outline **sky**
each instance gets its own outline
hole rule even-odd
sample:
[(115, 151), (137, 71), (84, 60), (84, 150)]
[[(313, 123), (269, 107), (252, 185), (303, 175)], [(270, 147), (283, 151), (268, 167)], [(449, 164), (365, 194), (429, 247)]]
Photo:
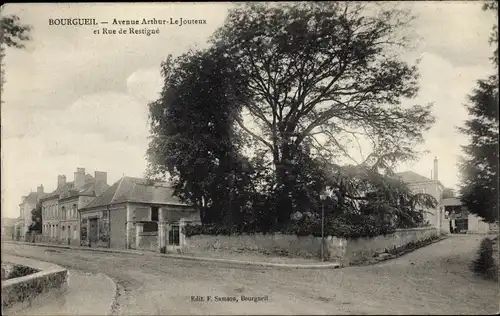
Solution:
[[(85, 168), (86, 172), (106, 171), (110, 186), (124, 175), (142, 177), (146, 168), (145, 152), (148, 146), (148, 102), (156, 99), (162, 87), (160, 66), (169, 54), (177, 56), (192, 48), (205, 48), (207, 39), (223, 22), (232, 3), (79, 4), (6, 4), (3, 14), (17, 14), (22, 23), (32, 25), (31, 39), (24, 50), (7, 49), (4, 64), (6, 75), (1, 109), (2, 217), (18, 217), (21, 196), (27, 195), (42, 183), (46, 193), (56, 189), (57, 175), (66, 175), (71, 182), (77, 167)], [(439, 158), (439, 179), (446, 187), (456, 187), (459, 182), (457, 163), (461, 152), (460, 145), (467, 144), (467, 139), (455, 130), (468, 117), (464, 105), (477, 80), (495, 72), (489, 59), (493, 50), (487, 42), (495, 19), (494, 13), (482, 11), (480, 2), (404, 2), (417, 17), (413, 27), (418, 42), (416, 48), (405, 53), (404, 58), (411, 61), (420, 58), (420, 94), (412, 101), (416, 104), (434, 103), (433, 113), (436, 117), (436, 123), (426, 135), (423, 148), (430, 152), (417, 161), (399, 166), (398, 171), (411, 170), (430, 178), (434, 156)], [(205, 19), (207, 24), (178, 26), (170, 25), (150, 26), (161, 33), (148, 36), (139, 34), (94, 35), (94, 28), (101, 29), (107, 25), (74, 27), (49, 25), (49, 19), (68, 18), (94, 18), (98, 21), (109, 21), (108, 28), (120, 28), (110, 24), (115, 19)]]

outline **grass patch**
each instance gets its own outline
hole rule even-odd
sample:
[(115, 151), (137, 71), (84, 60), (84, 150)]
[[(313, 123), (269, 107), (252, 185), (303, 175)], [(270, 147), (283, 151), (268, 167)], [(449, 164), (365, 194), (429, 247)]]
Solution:
[(498, 263), (495, 263), (493, 256), (493, 240), (488, 238), (484, 238), (481, 242), (480, 246), (478, 250), (476, 259), (472, 262), (471, 269), (478, 275), (480, 275), (488, 279), (496, 279), (498, 272)]

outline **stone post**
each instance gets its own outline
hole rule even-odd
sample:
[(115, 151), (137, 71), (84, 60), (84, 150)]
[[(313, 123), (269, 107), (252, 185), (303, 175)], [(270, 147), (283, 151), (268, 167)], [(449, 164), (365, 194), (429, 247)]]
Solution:
[(159, 209), (159, 213), (158, 220), (159, 220), (158, 225), (158, 251), (161, 252), (163, 251), (166, 252), (166, 226), (165, 215), (166, 209), (164, 209), (160, 207)]
[(437, 207), (436, 216), (437, 236), (440, 236), (441, 234), (442, 213), (441, 206), (439, 206)]
[(167, 247), (169, 245), (169, 241), (170, 237), (169, 239), (170, 234), (169, 233), (171, 229), (171, 224), (167, 222), (166, 224), (165, 222), (165, 237), (166, 245)]
[(131, 206), (128, 203), (126, 207), (127, 212), (126, 231), (126, 240), (127, 244), (126, 247), (127, 249), (131, 249), (134, 244), (133, 241), (134, 233), (135, 235), (134, 228), (134, 211)]
[(179, 221), (179, 245), (182, 249), (185, 245), (185, 235), (183, 232), (184, 229), (183, 229), (188, 223), (188, 222), (185, 218), (181, 218)]
[(87, 225), (87, 232), (86, 241), (85, 241), (87, 246), (90, 245), (90, 220), (91, 219), (87, 218), (86, 227)]
[(142, 239), (142, 236), (140, 235), (143, 231), (144, 227), (144, 223), (136, 223), (136, 247), (134, 248), (139, 249), (140, 247), (140, 243)]

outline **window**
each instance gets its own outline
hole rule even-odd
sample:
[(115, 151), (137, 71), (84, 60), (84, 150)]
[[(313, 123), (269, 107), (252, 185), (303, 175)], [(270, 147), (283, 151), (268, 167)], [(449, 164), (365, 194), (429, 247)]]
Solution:
[(60, 217), (64, 220), (66, 220), (66, 214), (67, 216), (66, 212), (66, 208), (63, 206), (61, 211), (62, 215), (61, 213), (62, 216)]
[(180, 243), (179, 241), (180, 237), (179, 233), (180, 233), (178, 225), (173, 225), (169, 231), (169, 236), (168, 241), (169, 239), (169, 245), (179, 245)]
[(159, 219), (159, 207), (157, 207), (153, 206), (152, 208), (151, 206), (151, 221), (158, 221)]
[(157, 232), (158, 230), (158, 223), (156, 222), (145, 222), (143, 226), (143, 232)]
[(462, 218), (460, 219), (455, 219), (455, 225), (457, 228), (459, 232), (466, 231), (468, 230), (468, 219), (466, 218)]
[(72, 207), (73, 218), (76, 218), (77, 216), (77, 205), (75, 204), (73, 204)]

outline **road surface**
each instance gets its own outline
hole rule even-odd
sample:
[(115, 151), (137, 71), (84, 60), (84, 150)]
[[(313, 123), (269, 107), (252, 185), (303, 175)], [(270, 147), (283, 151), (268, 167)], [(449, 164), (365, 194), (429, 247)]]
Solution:
[[(370, 266), (323, 270), (313, 269), (288, 269), (240, 266), (228, 264), (201, 262), (155, 257), (82, 251), (9, 244), (2, 244), (3, 252), (52, 262), (71, 269), (106, 274), (116, 282), (120, 293), (117, 298), (114, 314), (124, 315), (235, 314), (449, 314), (457, 315), (492, 314), (499, 311), (498, 282), (484, 280), (473, 275), (467, 267), (474, 258), (481, 236), (472, 236), (451, 237), (398, 258)], [(252, 297), (267, 297), (267, 300), (256, 302), (241, 302), (241, 295)], [(239, 302), (215, 301), (216, 297), (237, 297)], [(211, 300), (207, 302), (207, 296), (212, 296)], [(199, 302), (198, 297), (205, 299)]]

